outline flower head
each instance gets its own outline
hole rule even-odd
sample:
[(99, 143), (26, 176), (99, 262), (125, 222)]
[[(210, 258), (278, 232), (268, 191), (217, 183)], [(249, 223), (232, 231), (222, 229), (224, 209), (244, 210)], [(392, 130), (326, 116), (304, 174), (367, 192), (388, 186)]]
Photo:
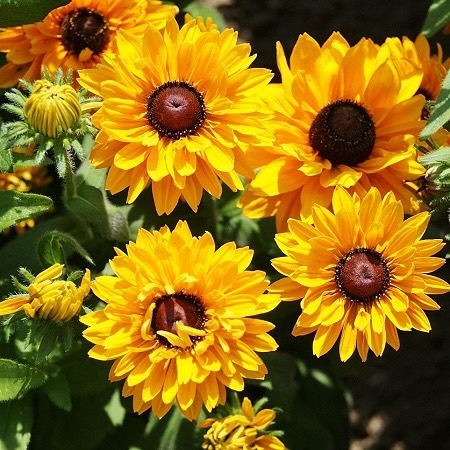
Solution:
[(285, 230), (289, 216), (311, 222), (313, 205), (317, 203), (329, 208), (335, 185), (340, 185), (361, 196), (374, 185), (384, 194), (392, 190), (402, 202), (408, 214), (418, 212), (419, 206), (414, 189), (406, 183), (423, 175), (424, 169), (416, 160), (416, 151), (413, 145), (422, 125), (419, 119), (424, 102), (423, 96), (415, 96), (423, 77), (419, 69), (411, 70), (404, 76), (394, 63), (386, 48), (375, 45), (371, 40), (363, 39), (352, 48), (339, 33), (333, 33), (321, 48), (308, 34), (301, 35), (293, 49), (289, 67), (281, 45), (277, 43), (277, 59), (283, 82), (267, 86), (265, 94), (268, 104), (275, 112), (275, 119), (269, 123), (275, 132), (276, 146), (266, 151), (257, 153), (250, 150), (247, 156), (261, 169), (240, 201), (244, 213), (253, 219), (276, 215), (277, 230)]
[(81, 114), (81, 106), (78, 97), (77, 91), (69, 85), (64, 84), (60, 85), (54, 84), (48, 80), (37, 80), (30, 94), (24, 105), (24, 114), (31, 126), (37, 131), (48, 137), (56, 137), (59, 131), (66, 131), (79, 121)]
[(206, 450), (248, 450), (252, 449), (259, 450), (271, 449), (276, 450), (282, 450), (286, 448), (282, 442), (276, 437), (267, 433), (266, 429), (273, 423), (276, 414), (274, 410), (270, 409), (265, 409), (255, 412), (254, 408), (249, 398), (245, 397), (242, 403), (241, 410), (222, 418), (210, 418), (203, 421), (197, 425), (201, 428), (209, 428), (204, 437), (204, 441), (201, 447)]
[(64, 266), (60, 264), (54, 264), (37, 275), (33, 282), (28, 286), (28, 295), (23, 295), (12, 297), (0, 303), (0, 315), (7, 315), (23, 310), (28, 317), (33, 318), (46, 319), (55, 322), (67, 322), (79, 313), (84, 299), (88, 294), (90, 290), (90, 271), (87, 269), (80, 286), (78, 287), (71, 281), (60, 280)]
[(0, 51), (6, 53), (8, 63), (0, 69), (0, 87), (10, 87), (16, 84), (19, 77), (31, 82), (38, 79), (46, 66), (53, 75), (60, 66), (65, 73), (68, 69), (75, 71), (96, 65), (104, 54), (110, 52), (118, 29), (126, 29), (134, 35), (142, 36), (149, 22), (158, 28), (163, 28), (168, 17), (177, 14), (178, 8), (173, 5), (164, 5), (157, 0), (73, 0), (68, 4), (52, 10), (42, 22), (16, 27), (7, 28), (0, 31)]
[(237, 35), (231, 28), (221, 32), (198, 27), (196, 20), (191, 20), (180, 29), (174, 19), (170, 19), (162, 32), (150, 25), (142, 40), (124, 31), (118, 33), (116, 55), (106, 57), (100, 66), (94, 69), (80, 71), (79, 83), (103, 99), (103, 105), (94, 116), (94, 124), (101, 130), (90, 156), (93, 165), (99, 168), (110, 167), (105, 187), (113, 193), (128, 189), (127, 202), (132, 203), (142, 191), (150, 184), (158, 214), (171, 213), (182, 196), (195, 212), (205, 190), (216, 198), (222, 193), (221, 180), (233, 190), (244, 189), (239, 174), (251, 178), (253, 173), (245, 158), (245, 152), (250, 147), (264, 145), (272, 142), (271, 134), (266, 131), (264, 121), (269, 116), (262, 106), (260, 91), (272, 78), (267, 69), (248, 68), (254, 59), (247, 44), (236, 45)]
[[(408, 72), (419, 69), (423, 72), (423, 77), (417, 93), (422, 94), (427, 101), (436, 101), (443, 81), (447, 72), (443, 62), (443, 53), (441, 45), (437, 44), (437, 54), (431, 54), (430, 44), (424, 35), (419, 35), (414, 42), (404, 36), (401, 41), (399, 38), (388, 38), (384, 44), (389, 50), (397, 67), (407, 76)], [(425, 108), (422, 112), (422, 119), (428, 119), (429, 115), (429, 111)]]
[(352, 197), (344, 188), (338, 187), (333, 196), (333, 213), (322, 206), (314, 205), (312, 213), (314, 226), (291, 218), (288, 222), (289, 231), (276, 235), (276, 242), (287, 256), (273, 259), (273, 266), (286, 277), (274, 283), (270, 292), (280, 293), (284, 300), (301, 299), (302, 312), (293, 330), (294, 337), (315, 332), (313, 351), (315, 355), (320, 356), (328, 352), (341, 334), (340, 343), (340, 355), (343, 362), (352, 355), (356, 347), (362, 359), (366, 360), (369, 348), (378, 356), (382, 354), (387, 343), (395, 349), (399, 348), (398, 330), (409, 330), (430, 331), (431, 327), (424, 310), (437, 310), (440, 306), (427, 294), (441, 294), (450, 290), (450, 284), (429, 274), (443, 265), (446, 260), (431, 256), (444, 247), (442, 240), (420, 240), (424, 233), (430, 217), (429, 212), (422, 212), (404, 221), (404, 209), (391, 192), (382, 197), (377, 189), (371, 188), (365, 197), (361, 199), (356, 195)]
[(234, 243), (228, 243), (216, 250), (211, 236), (208, 232), (198, 238), (193, 237), (186, 222), (179, 221), (172, 233), (167, 227), (151, 232), (141, 229), (138, 234), (136, 243), (127, 244), (127, 254), (119, 250), (111, 265), (117, 276), (99, 276), (93, 284), (93, 292), (106, 303), (105, 309), (86, 314), (80, 320), (88, 326), (83, 335), (96, 345), (88, 352), (91, 357), (101, 360), (115, 360), (110, 371), (110, 381), (125, 379), (123, 396), (133, 396), (134, 411), (141, 413), (151, 408), (156, 416), (163, 417), (175, 401), (189, 421), (197, 418), (204, 403), (208, 411), (226, 401), (226, 387), (239, 391), (244, 388), (244, 378), (262, 379), (268, 370), (256, 352), (274, 351), (277, 347), (275, 341), (266, 333), (275, 326), (268, 322), (248, 317), (272, 310), (280, 301), (277, 295), (264, 294), (267, 284), (264, 271), (246, 271), (253, 254), (248, 248), (237, 249)]
[(4, 95), (11, 101), (5, 104), (3, 108), (18, 116), (19, 120), (5, 123), (4, 128), (6, 135), (7, 150), (11, 151), (18, 147), (28, 147), (34, 151), (34, 164), (39, 165), (44, 161), (47, 152), (53, 148), (54, 157), (59, 175), (63, 177), (70, 162), (72, 151), (82, 160), (86, 157), (80, 138), (87, 134), (94, 136), (98, 131), (91, 125), (91, 116), (88, 111), (98, 106), (97, 97), (87, 98), (84, 89), (75, 90), (71, 85), (72, 73), (69, 71), (65, 77), (60, 68), (53, 78), (47, 70), (44, 74), (44, 78), (31, 83), (22, 80), (24, 87), (28, 92), (28, 96), (15, 87)]

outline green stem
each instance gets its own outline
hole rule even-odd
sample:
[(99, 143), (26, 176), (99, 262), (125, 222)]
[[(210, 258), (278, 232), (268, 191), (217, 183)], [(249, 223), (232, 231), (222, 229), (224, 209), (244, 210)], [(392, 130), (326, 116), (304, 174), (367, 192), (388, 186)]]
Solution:
[(65, 157), (66, 167), (64, 179), (65, 179), (66, 191), (66, 199), (69, 200), (73, 199), (73, 198), (77, 197), (77, 187), (74, 173), (73, 173), (69, 158), (67, 151), (64, 151)]

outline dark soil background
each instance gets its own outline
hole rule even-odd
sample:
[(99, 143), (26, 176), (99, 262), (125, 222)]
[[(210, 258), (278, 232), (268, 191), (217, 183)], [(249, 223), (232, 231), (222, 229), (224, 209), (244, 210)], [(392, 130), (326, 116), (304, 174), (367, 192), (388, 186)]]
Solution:
[[(418, 332), (400, 332), (401, 349), (396, 353), (389, 347), (380, 359), (371, 354), (367, 363), (361, 364), (353, 357), (347, 364), (349, 374), (345, 376), (344, 381), (352, 400), (350, 411), (351, 431), (351, 450), (446, 450), (450, 448), (450, 295), (437, 296), (442, 311), (428, 313), (433, 329), (429, 335)], [(237, 29), (241, 40), (252, 44), (253, 52), (258, 54), (256, 66), (271, 68), (278, 75), (275, 56), (275, 41), (280, 40), (288, 56), (300, 33), (307, 32), (321, 44), (335, 31), (340, 31), (352, 46), (363, 37), (370, 37), (377, 43), (382, 43), (386, 37), (404, 35), (414, 39), (420, 31), (431, 1), (417, 0), (248, 0), (211, 0), (207, 3), (218, 7), (226, 19), (228, 25)], [(445, 56), (450, 56), (450, 36), (437, 35), (431, 42), (442, 42)], [(436, 226), (431, 233), (431, 238), (449, 231), (448, 223), (444, 225)], [(440, 275), (449, 280), (449, 269), (446, 275)]]

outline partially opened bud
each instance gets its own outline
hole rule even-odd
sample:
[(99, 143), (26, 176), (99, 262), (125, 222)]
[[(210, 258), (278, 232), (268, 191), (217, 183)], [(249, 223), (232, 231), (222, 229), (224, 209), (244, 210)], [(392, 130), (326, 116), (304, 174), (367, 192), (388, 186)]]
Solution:
[(61, 277), (64, 265), (58, 264), (54, 264), (37, 275), (35, 279), (28, 287), (28, 295), (13, 297), (0, 303), (0, 315), (5, 315), (14, 313), (22, 309), (28, 317), (34, 318), (47, 319), (56, 322), (64, 322), (68, 321), (78, 314), (81, 308), (84, 299), (88, 294), (90, 290), (90, 272), (88, 268), (78, 288), (72, 281), (57, 279)]
[(74, 125), (81, 117), (81, 107), (76, 90), (72, 87), (66, 84), (60, 85), (54, 84), (47, 80), (38, 80), (35, 83), (32, 91), (24, 106), (24, 113), (30, 124), (34, 129), (46, 136), (52, 138), (57, 136), (59, 131), (66, 131)]

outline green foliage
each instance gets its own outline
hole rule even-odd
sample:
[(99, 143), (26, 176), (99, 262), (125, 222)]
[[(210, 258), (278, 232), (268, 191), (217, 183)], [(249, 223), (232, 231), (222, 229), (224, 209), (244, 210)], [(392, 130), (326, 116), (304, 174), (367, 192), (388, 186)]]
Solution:
[(63, 0), (48, 0), (44, 1), (36, 0), (0, 0), (0, 27), (5, 27), (16, 26), (40, 21), (54, 8), (67, 4), (67, 1)]
[[(427, 139), (450, 121), (450, 74), (449, 72), (444, 80), (436, 103), (432, 110), (429, 118), (427, 124), (422, 131), (419, 136), (422, 141)], [(449, 1), (449, 12), (450, 10), (450, 0)]]
[(11, 401), (7, 403), (0, 403), (0, 450), (27, 450), (31, 437), (31, 431), (33, 420), (33, 410), (32, 399), (29, 397), (22, 398), (24, 399)]
[(430, 37), (434, 35), (450, 22), (450, 0), (434, 0), (429, 8), (424, 24), (421, 31), (426, 37)]
[(209, 6), (199, 1), (192, 1), (183, 7), (183, 11), (189, 13), (195, 18), (199, 16), (203, 17), (206, 20), (209, 16), (221, 31), (226, 27), (225, 21), (222, 15), (217, 9), (212, 6)]
[(38, 253), (43, 266), (50, 265), (57, 263), (63, 264), (67, 263), (68, 255), (69, 257), (74, 251), (84, 258), (90, 264), (95, 265), (89, 254), (75, 238), (69, 234), (54, 230), (52, 230), (44, 234), (38, 241)]
[(36, 367), (32, 367), (9, 359), (0, 359), (0, 401), (11, 400), (21, 398), (28, 390), (36, 388), (45, 382), (47, 377), (46, 374)]
[(31, 193), (23, 193), (15, 191), (0, 191), (0, 231), (4, 230), (11, 226), (16, 224), (24, 220), (35, 217), (49, 210), (53, 205), (53, 201), (48, 197), (42, 195)]

